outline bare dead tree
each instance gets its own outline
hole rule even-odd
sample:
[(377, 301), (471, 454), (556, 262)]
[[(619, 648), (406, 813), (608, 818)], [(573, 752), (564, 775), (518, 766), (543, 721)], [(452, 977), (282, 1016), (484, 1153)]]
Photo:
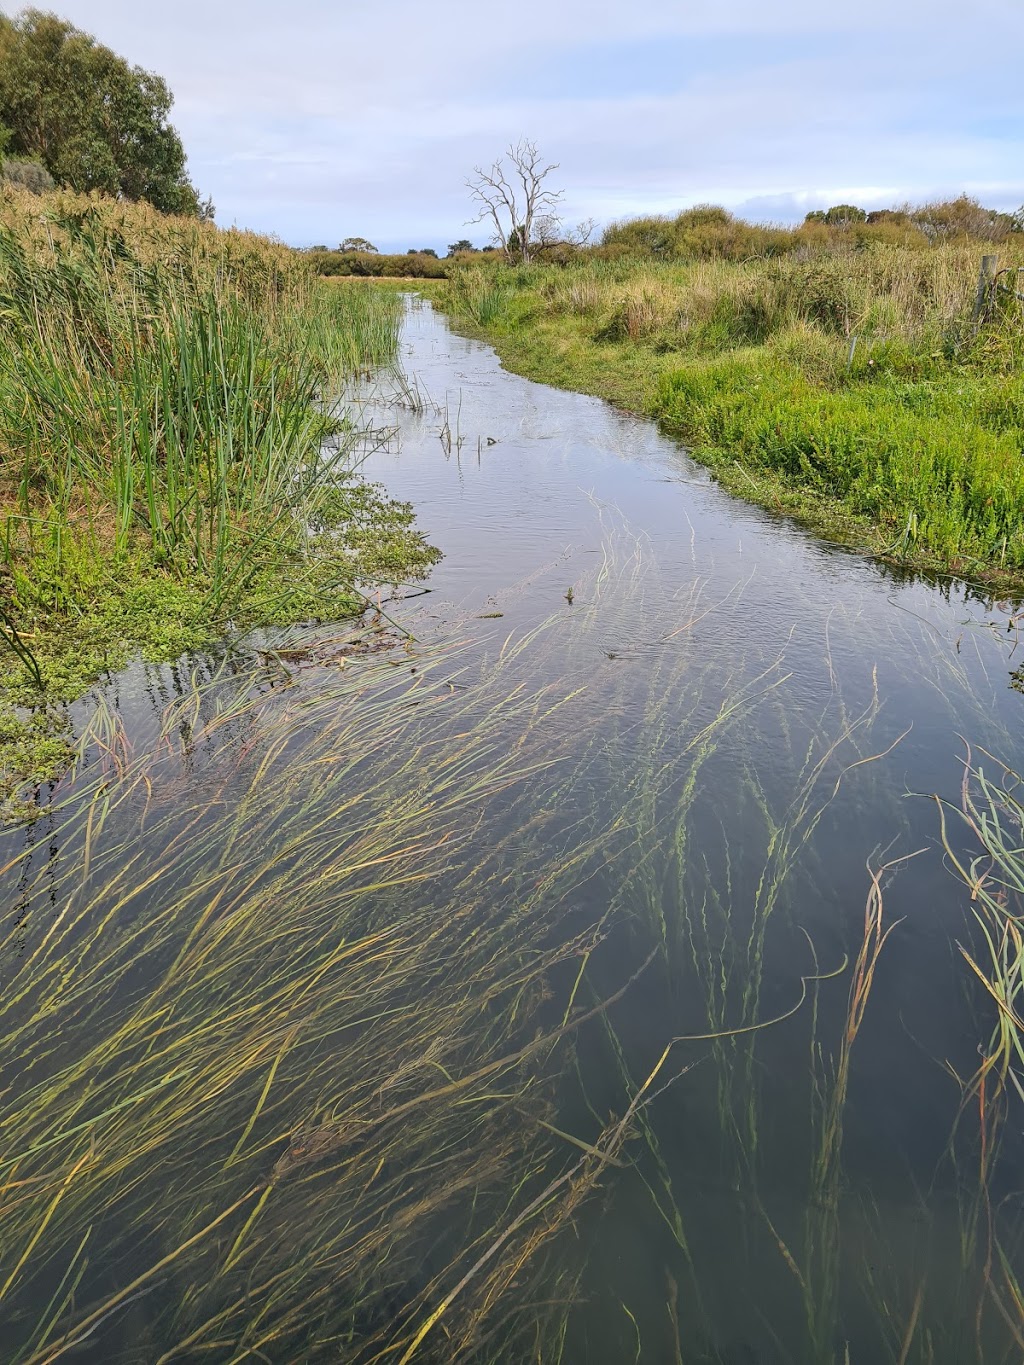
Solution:
[(587, 245), (597, 226), (596, 219), (590, 218), (582, 221), (574, 226), (567, 226), (556, 214), (547, 214), (536, 217), (532, 245), (533, 254), (536, 255), (562, 247), (577, 249)]
[(508, 148), (506, 158), (498, 158), (488, 170), (477, 166), (466, 184), (480, 209), (473, 222), (489, 222), (497, 240), (509, 262), (519, 259), (525, 265), (530, 262), (537, 223), (543, 220), (549, 233), (555, 208), (562, 198), (562, 192), (547, 188), (544, 181), (557, 167), (557, 163), (545, 164), (534, 142), (525, 138)]

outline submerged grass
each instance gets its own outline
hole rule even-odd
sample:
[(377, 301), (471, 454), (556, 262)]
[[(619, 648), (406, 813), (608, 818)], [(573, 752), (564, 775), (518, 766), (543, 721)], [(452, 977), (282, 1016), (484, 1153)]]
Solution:
[[(317, 634), (250, 670), (230, 663), (168, 707), (155, 740), (138, 757), (119, 717), (100, 704), (83, 734), (73, 779), (0, 873), (18, 912), (4, 943), (0, 1085), (0, 1328), (10, 1360), (42, 1365), (76, 1352), (102, 1361), (271, 1358), (368, 1361), (559, 1360), (582, 1266), (571, 1232), (582, 1200), (615, 1168), (652, 1095), (640, 1085), (592, 1131), (576, 1132), (557, 1121), (554, 1084), (584, 1027), (596, 1025), (649, 970), (652, 956), (622, 971), (604, 998), (583, 1000), (572, 986), (612, 928), (591, 888), (638, 833), (631, 807), (595, 807), (580, 786), (580, 749), (601, 748), (603, 718), (573, 689), (546, 684), (544, 644), (588, 650), (587, 622), (644, 569), (637, 556), (623, 576), (614, 548), (591, 584), (579, 585), (587, 608), (479, 652), (398, 642), (389, 650)], [(705, 666), (683, 651), (676, 686)]]
[(0, 208), (0, 616), (15, 674), (0, 693), (0, 706), (73, 697), (103, 668), (121, 665), (130, 649), (165, 658), (222, 634), (228, 625), (342, 617), (362, 609), (361, 585), (416, 577), (437, 557), (412, 528), (412, 511), (360, 480), (350, 455), (352, 423), (333, 402), (350, 376), (394, 360), (399, 319), (397, 298), (368, 288), (323, 286), (296, 254), (258, 237), (152, 215), (146, 209), (60, 194), (41, 200), (6, 189)]
[[(950, 866), (965, 884), (980, 937), (961, 946), (961, 953), (995, 1009), (991, 1035), (978, 1047), (982, 1060), (974, 1076), (963, 1077), (963, 1116), (979, 1134), (974, 1155), (982, 1197), (969, 1211), (963, 1234), (968, 1245), (980, 1247), (985, 1263), (987, 1292), (1015, 1337), (1018, 1348), (1024, 1348), (1024, 1297), (1020, 1264), (1019, 1197), (1001, 1174), (1001, 1153), (1005, 1144), (1015, 1153), (1024, 1088), (1024, 808), (1019, 774), (984, 750), (979, 758), (967, 749), (959, 809), (938, 800), (944, 849)], [(970, 841), (965, 847), (959, 836), (964, 832)]]
[[(540, 740), (558, 696), (505, 689), (501, 667), (468, 692), (448, 688), (458, 655), (418, 656), (415, 675), (403, 659), (352, 665), (311, 692), (268, 675), (222, 676), (168, 712), (156, 756), (132, 761), (116, 720), (99, 714), (84, 743), (102, 770), (51, 815), (58, 865), (29, 869), (23, 857), (4, 869), (9, 887), (21, 879), (22, 914), (5, 949), (1, 1310), (7, 1359), (42, 1363), (84, 1347), (102, 1360), (211, 1358), (448, 1359), (467, 1353), (501, 1288), (566, 1213), (621, 1139), (563, 1168), (560, 1188), (537, 1201), (551, 1179), (552, 1141), (540, 1124), (550, 1105), (541, 1057), (572, 1029), (535, 1034), (550, 971), (582, 943), (550, 935), (558, 890), (510, 923), (498, 836), (486, 865), (464, 863), (467, 839), (490, 827), (501, 801), (549, 770)], [(569, 1271), (547, 1283), (549, 1301), (570, 1297)], [(497, 1341), (517, 1333), (518, 1319), (495, 1311)], [(457, 1300), (451, 1288), (482, 1255), (485, 1260)]]
[(838, 539), (899, 562), (1018, 590), (1024, 582), (1024, 491), (1019, 470), (1024, 431), (1020, 365), (1024, 350), (1024, 307), (1015, 288), (1021, 249), (1010, 242), (1000, 246), (1002, 272), (976, 316), (980, 248), (960, 243), (915, 249), (877, 244), (859, 251), (825, 251), (792, 258), (662, 264), (648, 258), (580, 261), (570, 266), (456, 271), (438, 298), (458, 323), (485, 336), (512, 367), (534, 378), (595, 393), (661, 420), (727, 488)]
[[(634, 961), (654, 942), (660, 950), (644, 981), (642, 1009), (600, 1020), (604, 1040), (581, 1039), (577, 1065), (580, 1090), (556, 1121), (580, 1133), (642, 1090), (652, 1098), (637, 1115), (631, 1167), (616, 1178), (592, 1256), (599, 1265), (583, 1286), (602, 1300), (614, 1284), (623, 1301), (572, 1316), (570, 1358), (645, 1358), (727, 1365), (738, 1359), (837, 1365), (858, 1359), (911, 1362), (1015, 1360), (1018, 1338), (1012, 1308), (1023, 1253), (1007, 1207), (991, 1257), (971, 1224), (984, 1209), (993, 1168), (969, 1169), (974, 1140), (963, 1125), (953, 1162), (915, 1166), (891, 1209), (886, 1181), (899, 1178), (901, 1155), (890, 1154), (881, 1172), (856, 1167), (865, 1154), (847, 1140), (847, 1108), (870, 1127), (887, 1102), (857, 1090), (855, 1059), (895, 920), (887, 915), (884, 895), (909, 855), (877, 854), (847, 898), (836, 866), (816, 867), (823, 851), (857, 827), (858, 800), (870, 807), (889, 755), (905, 737), (888, 731), (872, 670), (858, 707), (846, 704), (828, 644), (820, 665), (834, 692), (820, 716), (793, 713), (783, 657), (759, 677), (700, 677), (680, 696), (671, 660), (646, 659), (652, 675), (641, 720), (632, 710), (608, 707), (601, 749), (587, 759), (588, 779), (628, 816), (629, 843), (602, 901), (619, 963)], [(783, 737), (771, 776), (753, 766), (740, 736), (748, 725)], [(596, 1002), (609, 987), (606, 956), (588, 955), (574, 982), (574, 998)], [(649, 574), (637, 592), (637, 635), (650, 639), (661, 607)], [(665, 620), (698, 622), (709, 604), (690, 591), (665, 599)], [(743, 611), (741, 595), (709, 612), (714, 629), (729, 631)], [(896, 1029), (891, 979), (881, 1009)], [(947, 684), (964, 685), (953, 657)], [(950, 1087), (947, 1120), (956, 1121), (956, 1094)], [(990, 1289), (1000, 1265), (1000, 1300)], [(986, 982), (999, 975), (983, 962)]]
[[(870, 1232), (870, 1257), (856, 1251), (869, 1223), (842, 1160), (851, 1062), (886, 937), (882, 868), (869, 873), (859, 940), (823, 918), (825, 945), (810, 945), (791, 919), (819, 828), (846, 787), (868, 780), (894, 738), (874, 739), (880, 704), (872, 684), (858, 710), (838, 695), (808, 726), (792, 715), (784, 656), (725, 675), (703, 632), (731, 630), (743, 616), (742, 584), (717, 602), (699, 581), (679, 589), (660, 580), (646, 541), (606, 525), (603, 556), (569, 609), (526, 636), (428, 648), (378, 630), (357, 638), (298, 631), (259, 668), (234, 660), (182, 687), (151, 742), (128, 733), (115, 711), (96, 705), (72, 779), (0, 870), (11, 903), (0, 1000), (0, 1331), (12, 1361), (103, 1360), (575, 1361), (599, 1332), (601, 1356), (731, 1364), (755, 1340), (769, 1359), (842, 1363), (851, 1309), (878, 1300), (866, 1358), (891, 1361), (1006, 1360), (1022, 1256), (1004, 1217), (992, 1239), (966, 1238), (962, 1295), (988, 1274), (978, 1351), (954, 1333), (942, 1281), (908, 1283), (888, 1229)], [(780, 792), (756, 779), (736, 724), (755, 718), (784, 735)], [(631, 1244), (605, 1218), (625, 1202), (642, 1278), (665, 1274), (661, 1312), (632, 1283)], [(813, 1066), (787, 1089), (773, 1065), (809, 1050)], [(787, 1181), (807, 1156), (800, 1188), (772, 1183), (783, 1141)], [(602, 669), (599, 707), (571, 681)], [(586, 1264), (608, 1253), (616, 1279), (592, 1277)], [(622, 1302), (587, 1301), (611, 1282)]]

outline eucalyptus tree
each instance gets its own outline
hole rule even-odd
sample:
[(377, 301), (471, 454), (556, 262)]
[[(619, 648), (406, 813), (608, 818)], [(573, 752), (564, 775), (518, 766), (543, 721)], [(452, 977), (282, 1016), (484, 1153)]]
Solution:
[(59, 182), (79, 191), (98, 190), (120, 198), (148, 201), (162, 211), (212, 216), (212, 204), (202, 202), (187, 173), (185, 152), (176, 129), (167, 121), (173, 97), (162, 77), (131, 64), (66, 20), (29, 8), (13, 19), (0, 15), (0, 122), (10, 133), (6, 152), (10, 158), (39, 162)]

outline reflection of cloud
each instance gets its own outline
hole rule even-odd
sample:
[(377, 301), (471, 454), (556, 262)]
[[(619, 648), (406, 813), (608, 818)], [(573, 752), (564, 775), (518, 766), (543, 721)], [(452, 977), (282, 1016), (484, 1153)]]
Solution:
[(359, 6), (304, 0), (285, 6), (266, 0), (179, 0), (175, 6), (140, 6), (136, 0), (61, 0), (60, 11), (126, 56), (165, 75), (178, 98), (173, 116), (185, 139), (194, 179), (217, 202), (219, 219), (272, 230), (297, 243), (364, 233), (383, 246), (442, 245), (462, 235), (471, 212), (462, 181), (474, 163), (491, 160), (511, 139), (527, 132), (559, 163), (568, 216), (608, 218), (714, 200), (763, 219), (792, 220), (814, 207), (847, 198), (868, 206), (973, 188), (999, 207), (1024, 200), (1024, 122), (1015, 67), (1024, 36), (1024, 7), (1016, 0), (976, 0), (969, 25), (953, 0), (858, 0), (857, 6), (822, 6), (818, 0), (729, 0), (650, 0), (628, 9), (628, 35), (619, 0), (554, 0), (539, 26), (495, 22), (476, 0), (441, 0), (430, 8), (404, 0)]

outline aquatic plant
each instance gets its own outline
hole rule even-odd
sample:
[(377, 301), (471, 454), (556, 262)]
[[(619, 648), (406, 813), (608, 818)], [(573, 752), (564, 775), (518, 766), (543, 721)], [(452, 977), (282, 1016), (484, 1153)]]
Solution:
[[(532, 1032), (550, 971), (592, 937), (547, 942), (558, 890), (511, 926), (507, 896), (497, 895), (504, 844), (496, 838), (491, 868), (469, 877), (455, 858), (493, 805), (548, 765), (530, 738), (559, 701), (527, 690), (503, 696), (496, 675), (465, 692), (446, 685), (461, 664), (457, 653), (382, 656), (343, 668), (347, 642), (322, 643), (314, 691), (282, 676), (280, 662), (240, 675), (230, 666), (168, 710), (155, 751), (135, 760), (116, 718), (99, 710), (81, 748), (92, 775), (50, 814), (59, 862), (21, 878), (22, 914), (5, 949), (1, 1312), (10, 1360), (49, 1361), (84, 1343), (113, 1360), (149, 1341), (152, 1359), (282, 1350), (366, 1358), (406, 1354), (429, 1309), (513, 1218), (524, 1216), (444, 1317), (445, 1341), (468, 1338), (490, 1295), (520, 1269), (525, 1240), (540, 1247), (560, 1216), (549, 1199), (523, 1210), (553, 1178), (542, 1057), (573, 1028)], [(577, 1160), (563, 1189), (578, 1199), (589, 1178)], [(3, 869), (9, 887), (18, 881), (25, 854)], [(46, 887), (54, 874), (61, 889), (55, 918)], [(597, 1171), (619, 1138), (589, 1160)], [(427, 881), (449, 894), (426, 897)]]

